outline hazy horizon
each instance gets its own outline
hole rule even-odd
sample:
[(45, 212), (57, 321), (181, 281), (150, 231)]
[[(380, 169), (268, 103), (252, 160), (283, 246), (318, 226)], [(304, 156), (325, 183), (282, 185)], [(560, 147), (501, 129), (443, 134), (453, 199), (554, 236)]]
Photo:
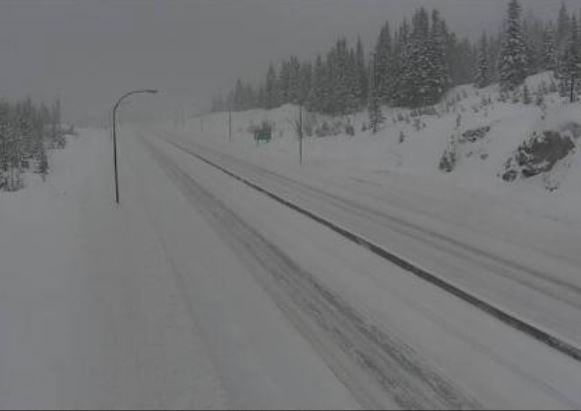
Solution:
[[(0, 72), (2, 98), (13, 99), (29, 96), (38, 101), (61, 97), (65, 120), (86, 123), (103, 122), (116, 98), (128, 89), (154, 86), (162, 91), (159, 96), (136, 99), (131, 105), (144, 113), (172, 110), (179, 106), (193, 112), (208, 103), (213, 94), (227, 90), (239, 76), (255, 81), (263, 75), (269, 62), (276, 62), (292, 54), (305, 58), (327, 50), (338, 36), (345, 36), (353, 42), (359, 34), (368, 50), (374, 43), (381, 26), (386, 20), (395, 25), (419, 6), (439, 9), (453, 31), (462, 36), (477, 36), (484, 30), (494, 31), (502, 24), (507, 0), (222, 0), (218, 1), (150, 0), (97, 1), (47, 0), (5, 0), (0, 3), (0, 49), (3, 56), (3, 66)], [(544, 19), (555, 19), (561, 0), (523, 0), (524, 9)], [(581, 8), (581, 0), (567, 0), (566, 4), (573, 9)]]

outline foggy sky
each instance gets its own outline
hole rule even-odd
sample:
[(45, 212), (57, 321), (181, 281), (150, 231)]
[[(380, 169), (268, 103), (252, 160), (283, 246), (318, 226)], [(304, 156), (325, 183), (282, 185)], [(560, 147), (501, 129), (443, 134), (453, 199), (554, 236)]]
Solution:
[[(438, 7), (452, 29), (460, 35), (477, 36), (484, 30), (495, 31), (503, 21), (507, 0), (124, 0), (0, 0), (0, 98), (21, 98), (28, 95), (35, 100), (50, 100), (57, 96), (61, 97), (65, 119), (73, 122), (102, 121), (116, 98), (126, 90), (144, 87), (157, 87), (162, 93), (157, 96), (140, 96), (131, 103), (132, 110), (172, 110), (179, 105), (193, 112), (197, 109), (191, 104), (206, 105), (214, 93), (228, 89), (239, 75), (251, 80), (261, 78), (269, 62), (276, 62), (292, 53), (302, 57), (312, 57), (318, 52), (325, 52), (340, 34), (353, 41), (360, 35), (367, 49), (373, 44), (382, 24), (388, 19), (393, 26), (419, 6)], [(539, 16), (555, 19), (561, 0), (523, 0), (525, 11), (530, 10)], [(569, 9), (580, 10), (581, 0), (567, 0)]]

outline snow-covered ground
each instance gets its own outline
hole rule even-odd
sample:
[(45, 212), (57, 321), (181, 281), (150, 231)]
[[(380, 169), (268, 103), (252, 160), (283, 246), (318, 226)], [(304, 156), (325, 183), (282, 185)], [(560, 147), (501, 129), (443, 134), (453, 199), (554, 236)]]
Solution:
[(159, 139), (156, 132), (124, 129), (120, 134), (121, 206), (114, 205), (110, 137), (105, 131), (85, 130), (62, 151), (54, 153), (47, 183), (31, 184), (21, 192), (0, 194), (0, 408), (360, 408), (505, 407), (516, 408), (578, 408), (581, 403), (577, 383), (581, 378), (579, 363), (517, 331), (316, 224)]

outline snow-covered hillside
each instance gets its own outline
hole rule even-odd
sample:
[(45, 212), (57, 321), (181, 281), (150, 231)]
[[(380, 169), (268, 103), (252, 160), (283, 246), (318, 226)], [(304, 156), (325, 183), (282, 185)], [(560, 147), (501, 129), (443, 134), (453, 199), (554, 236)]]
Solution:
[[(368, 116), (366, 112), (341, 118), (335, 118), (307, 113), (303, 114), (305, 130), (303, 169), (321, 176), (332, 174), (382, 183), (386, 173), (412, 181), (420, 180), (430, 185), (439, 184), (492, 195), (554, 218), (581, 219), (581, 214), (575, 205), (581, 200), (581, 161), (578, 146), (581, 133), (581, 103), (570, 104), (567, 98), (559, 97), (552, 73), (546, 72), (528, 78), (526, 82), (530, 99), (527, 105), (521, 91), (518, 96), (501, 94), (497, 84), (480, 90), (468, 85), (453, 88), (440, 104), (420, 111), (400, 108), (383, 107), (385, 121), (375, 136), (368, 129)], [(232, 113), (232, 142), (228, 141), (228, 113), (213, 113), (189, 120), (185, 131), (199, 140), (276, 168), (286, 167), (298, 168), (299, 148), (295, 125), (299, 117), (299, 108), (290, 104), (270, 111), (258, 110)], [(515, 159), (522, 145), (544, 135), (546, 131), (558, 132), (563, 140), (573, 142), (572, 148), (556, 156), (542, 144), (540, 157), (527, 160), (547, 167), (547, 156), (555, 161), (554, 167), (529, 178)], [(252, 129), (266, 121), (273, 126), (273, 141), (256, 146)], [(349, 126), (353, 126), (354, 136), (348, 133)], [(513, 176), (504, 176), (512, 168)]]

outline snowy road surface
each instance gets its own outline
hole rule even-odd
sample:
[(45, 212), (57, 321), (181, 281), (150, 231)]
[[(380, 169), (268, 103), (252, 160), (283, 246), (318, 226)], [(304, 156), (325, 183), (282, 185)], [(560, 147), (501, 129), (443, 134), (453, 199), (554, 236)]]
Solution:
[[(121, 207), (112, 205), (109, 137), (99, 132), (84, 135), (55, 160), (55, 168), (47, 184), (1, 199), (0, 238), (0, 408), (114, 407), (319, 408), (581, 408), (581, 363), (497, 320), (260, 193), (163, 140), (154, 131), (124, 131), (120, 140)], [(326, 205), (328, 212), (338, 212), (338, 199), (275, 176), (207, 149), (205, 153), (310, 206)], [(437, 253), (450, 252), (453, 244), (423, 236), (405, 225), (406, 245), (436, 261)], [(356, 224), (385, 225), (385, 217), (371, 211), (356, 213), (353, 207), (342, 209)], [(555, 282), (537, 279), (530, 288), (549, 299)], [(33, 247), (45, 258), (29, 260), (21, 252), (23, 246)], [(464, 265), (471, 249), (461, 249), (455, 263)], [(561, 322), (551, 302), (545, 312)], [(492, 271), (493, 260), (473, 261)], [(576, 341), (573, 329), (562, 337)], [(562, 305), (573, 299), (563, 294)], [(506, 278), (520, 278), (512, 270)]]
[[(367, 251), (348, 242), (333, 233), (236, 181), (185, 152), (149, 135), (146, 140), (172, 180), (181, 181), (182, 191), (192, 190), (191, 186), (200, 186), (234, 215), (267, 243), (250, 252), (248, 246), (244, 248), (253, 264), (265, 267), (270, 276), (256, 278), (262, 283), (278, 276), (284, 291), (293, 277), (320, 291), (309, 298), (304, 286), (290, 293), (297, 299), (296, 306), (318, 320), (318, 327), (327, 330), (327, 345), (338, 345), (349, 365), (341, 366), (340, 370), (359, 368), (400, 406), (438, 407), (524, 406), (538, 407), (551, 391), (572, 407), (576, 402), (574, 390), (567, 394), (554, 381), (559, 380), (573, 388), (579, 376), (561, 374), (554, 366), (550, 377), (542, 375), (556, 358), (571, 371), (578, 372), (578, 363), (501, 324), (475, 309), (378, 258)], [(232, 228), (237, 226), (220, 211), (216, 211), (214, 226), (224, 225), (223, 241), (241, 243)], [(263, 249), (273, 247), (296, 267), (287, 271), (273, 268), (273, 258)], [(332, 310), (343, 312), (339, 319), (330, 320), (319, 305), (324, 296), (340, 305)], [(270, 284), (263, 285), (280, 305), (280, 290)], [(358, 378), (335, 372), (353, 392), (352, 382)], [(347, 328), (359, 323), (359, 334), (347, 336)], [(321, 340), (299, 327), (312, 345)], [(381, 347), (378, 352), (373, 352), (366, 339), (371, 339)], [(400, 371), (393, 376), (395, 366), (389, 363), (389, 357), (394, 355)], [(331, 368), (339, 366), (341, 358), (335, 356), (328, 364)], [(531, 386), (544, 389), (523, 394)], [(240, 238), (252, 237), (247, 231)], [(253, 268), (255, 276), (263, 270)], [(284, 304), (284, 312), (292, 311)], [(364, 397), (371, 398), (371, 393), (364, 393)], [(192, 199), (203, 196), (191, 194)], [(217, 210), (218, 206), (206, 207)]]
[[(516, 244), (457, 227), (413, 212), (406, 213), (378, 197), (374, 197), (372, 192), (345, 190), (338, 192), (334, 186), (323, 187), (315, 180), (308, 182), (297, 180), (238, 159), (232, 156), (175, 136), (168, 140), (193, 153), (197, 153), (282, 197), (379, 245), (419, 267), (435, 274), (448, 282), (509, 313), (570, 344), (579, 355), (581, 344), (581, 262), (577, 252), (556, 256), (551, 255), (550, 250), (539, 250), (520, 247)], [(559, 236), (554, 234), (554, 242), (566, 249), (570, 246), (559, 240)]]

